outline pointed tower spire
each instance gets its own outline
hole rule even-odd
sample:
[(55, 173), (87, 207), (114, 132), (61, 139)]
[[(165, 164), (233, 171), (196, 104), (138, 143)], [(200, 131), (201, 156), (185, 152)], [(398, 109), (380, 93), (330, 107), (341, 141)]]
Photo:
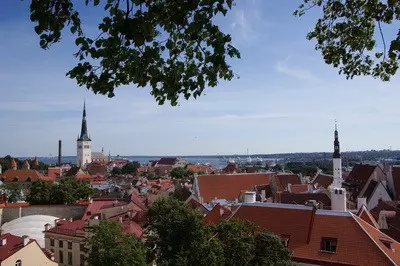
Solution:
[(79, 137), (78, 140), (83, 141), (90, 141), (90, 138), (88, 134), (86, 119), (86, 108), (85, 99), (84, 101), (83, 114), (81, 128), (81, 132)]
[(334, 140), (334, 149), (333, 158), (341, 158), (340, 153), (340, 145), (338, 135), (337, 125), (337, 121), (335, 119), (335, 123)]

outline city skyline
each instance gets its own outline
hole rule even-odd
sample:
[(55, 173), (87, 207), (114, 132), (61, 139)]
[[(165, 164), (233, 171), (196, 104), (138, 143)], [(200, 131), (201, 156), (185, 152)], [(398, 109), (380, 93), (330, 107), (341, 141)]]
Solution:
[[(250, 154), (265, 154), (293, 152), (322, 152), (331, 151), (335, 118), (338, 122), (342, 151), (400, 148), (396, 133), (400, 130), (400, 110), (396, 109), (396, 100), (400, 95), (398, 77), (394, 77), (389, 84), (367, 77), (358, 77), (351, 81), (337, 74), (337, 70), (325, 64), (320, 53), (314, 50), (314, 41), (306, 41), (306, 35), (316, 21), (316, 17), (312, 14), (303, 18), (296, 18), (292, 16), (296, 3), (249, 1), (245, 4), (238, 1), (236, 6), (219, 24), (227, 32), (231, 33), (236, 47), (241, 51), (242, 59), (231, 62), (234, 70), (241, 77), (230, 82), (221, 82), (218, 87), (206, 89), (205, 94), (196, 100), (181, 100), (179, 107), (158, 106), (147, 88), (138, 89), (133, 86), (118, 88), (113, 99), (98, 95), (77, 86), (74, 81), (64, 75), (76, 62), (72, 54), (77, 50), (67, 32), (62, 43), (56, 44), (46, 51), (39, 48), (39, 40), (33, 29), (34, 25), (29, 21), (29, 2), (6, 0), (7, 9), (0, 10), (0, 36), (2, 40), (0, 54), (0, 71), (2, 94), (0, 100), (1, 122), (0, 156), (45, 156), (57, 154), (57, 140), (63, 140), (63, 155), (75, 155), (76, 138), (79, 133), (83, 103), (86, 98), (88, 131), (92, 138), (93, 151), (111, 150), (112, 154), (129, 155), (187, 155), (246, 154), (247, 148)], [(86, 14), (86, 25), (89, 31), (96, 27), (96, 12), (90, 16)]]

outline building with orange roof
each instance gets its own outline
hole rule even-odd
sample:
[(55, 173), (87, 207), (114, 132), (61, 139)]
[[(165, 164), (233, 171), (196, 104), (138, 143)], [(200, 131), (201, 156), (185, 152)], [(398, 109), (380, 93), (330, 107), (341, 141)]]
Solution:
[(13, 170), (9, 169), (2, 174), (0, 176), (0, 180), (3, 182), (11, 182), (15, 181), (22, 182), (32, 182), (36, 181), (40, 179), (50, 181), (54, 181), (53, 179), (44, 176), (36, 170), (32, 170), (24, 169)]
[(186, 169), (194, 173), (212, 174), (214, 171), (211, 166), (207, 165), (195, 164), (190, 164), (186, 166)]
[(59, 265), (55, 262), (51, 252), (41, 249), (37, 242), (34, 240), (30, 240), (28, 236), (19, 237), (8, 233), (9, 234), (2, 234), (0, 237), (0, 266), (23, 266), (28, 265), (35, 266), (33, 265), (44, 266), (55, 266)]
[(193, 188), (194, 194), (201, 202), (208, 203), (215, 199), (219, 199), (226, 200), (232, 202), (237, 200), (241, 191), (253, 190), (256, 185), (269, 184), (272, 177), (273, 177), (273, 173), (256, 173), (254, 174), (219, 174), (205, 175), (195, 176), (194, 181)]
[(345, 212), (324, 210), (318, 210), (309, 206), (269, 203), (243, 203), (238, 206), (237, 210), (233, 212), (229, 219), (244, 219), (252, 222), (281, 237), (283, 242), (292, 252), (292, 260), (296, 263), (301, 263), (307, 265), (361, 265), (365, 266), (386, 265), (400, 265), (400, 244), (360, 217), (349, 212)]

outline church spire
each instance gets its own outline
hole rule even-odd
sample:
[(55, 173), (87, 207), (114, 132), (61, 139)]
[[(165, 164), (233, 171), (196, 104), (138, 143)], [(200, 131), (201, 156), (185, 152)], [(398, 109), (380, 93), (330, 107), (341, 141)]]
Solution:
[(86, 119), (86, 105), (84, 100), (83, 114), (81, 127), (81, 131), (80, 135), (78, 139), (80, 141), (91, 141), (89, 136), (88, 133)]
[(337, 126), (337, 122), (335, 120), (335, 124), (334, 139), (335, 137), (334, 142), (334, 149), (333, 158), (338, 158), (342, 157), (340, 155), (340, 148), (338, 134)]

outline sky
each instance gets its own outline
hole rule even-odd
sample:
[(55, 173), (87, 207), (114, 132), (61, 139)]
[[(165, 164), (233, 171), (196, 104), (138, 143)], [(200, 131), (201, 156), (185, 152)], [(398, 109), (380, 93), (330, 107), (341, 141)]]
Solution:
[[(80, 130), (83, 103), (86, 99), (88, 131), (91, 136), (93, 151), (100, 151), (103, 146), (106, 153), (125, 155), (200, 155), (245, 154), (265, 154), (274, 153), (332, 151), (334, 123), (338, 121), (340, 143), (342, 151), (378, 149), (400, 149), (400, 131), (399, 78), (395, 77), (387, 83), (368, 77), (358, 77), (351, 81), (338, 74), (338, 70), (325, 64), (320, 53), (314, 49), (315, 42), (306, 40), (306, 34), (315, 24), (319, 11), (315, 10), (305, 17), (297, 18), (291, 15), (301, 1), (279, 0), (256, 0), (236, 1), (236, 5), (226, 16), (217, 20), (218, 25), (226, 32), (232, 35), (234, 45), (241, 51), (241, 60), (228, 61), (240, 78), (229, 82), (221, 80), (217, 87), (206, 89), (206, 94), (195, 100), (181, 100), (179, 106), (173, 107), (169, 105), (159, 106), (150, 94), (150, 88), (138, 88), (133, 85), (117, 88), (115, 98), (95, 94), (79, 86), (64, 74), (78, 62), (72, 55), (77, 49), (71, 36), (66, 35), (61, 43), (56, 44), (48, 50), (39, 48), (39, 40), (29, 19), (29, 1), (3, 0), (0, 14), (0, 156), (47, 156), (57, 154), (58, 140), (63, 141), (63, 155), (76, 155), (76, 139)], [(94, 29), (100, 18), (98, 10), (82, 11), (84, 27)]]

